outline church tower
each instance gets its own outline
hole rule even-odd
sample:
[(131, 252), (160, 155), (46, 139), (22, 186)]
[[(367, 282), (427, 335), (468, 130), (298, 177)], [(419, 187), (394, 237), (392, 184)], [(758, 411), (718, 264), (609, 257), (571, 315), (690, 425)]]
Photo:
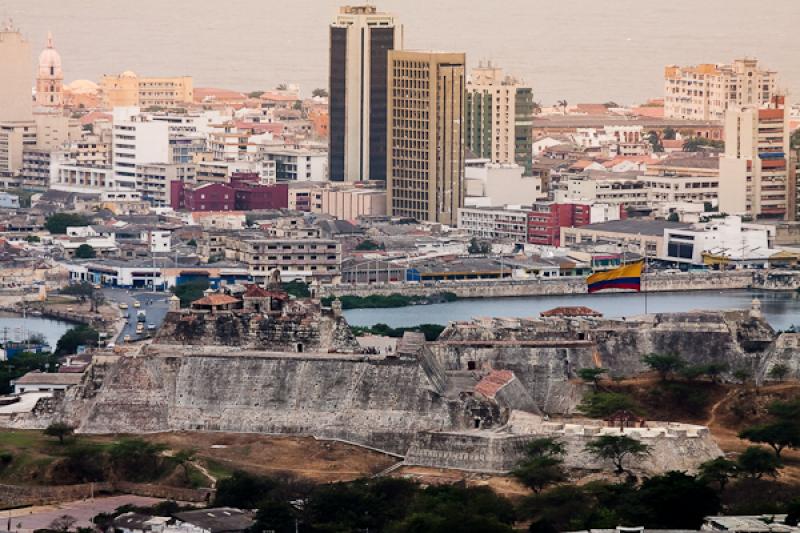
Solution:
[(40, 53), (38, 66), (36, 88), (36, 107), (42, 109), (56, 111), (63, 109), (64, 102), (63, 95), (63, 75), (61, 57), (54, 47), (52, 34), (48, 32), (47, 44), (46, 48)]

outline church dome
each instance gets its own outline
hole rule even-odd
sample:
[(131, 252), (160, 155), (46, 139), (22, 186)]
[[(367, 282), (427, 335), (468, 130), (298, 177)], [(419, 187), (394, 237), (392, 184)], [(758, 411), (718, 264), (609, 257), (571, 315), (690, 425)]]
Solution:
[(93, 94), (98, 92), (99, 87), (96, 83), (89, 80), (76, 80), (64, 87), (73, 93), (88, 94)]
[(62, 63), (60, 54), (54, 49), (52, 34), (48, 33), (47, 46), (41, 53), (39, 57), (39, 68), (38, 78), (48, 78), (63, 79)]

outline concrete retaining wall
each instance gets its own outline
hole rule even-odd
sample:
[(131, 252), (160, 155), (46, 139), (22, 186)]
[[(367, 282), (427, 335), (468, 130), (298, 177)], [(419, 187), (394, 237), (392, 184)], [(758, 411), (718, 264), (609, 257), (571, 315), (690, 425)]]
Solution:
[[(375, 284), (365, 285), (324, 285), (320, 287), (321, 297), (338, 296), (352, 296), (387, 295), (398, 293), (410, 296), (426, 296), (440, 292), (451, 292), (462, 298), (522, 297), (529, 296), (586, 294), (587, 290), (585, 279), (574, 279), (544, 280), (523, 280), (503, 281), (495, 280), (452, 282)], [(753, 286), (753, 273), (744, 271), (673, 274), (657, 274), (645, 276), (644, 287), (648, 292), (674, 292), (700, 290), (727, 290), (746, 289)], [(800, 287), (800, 272), (796, 281)]]

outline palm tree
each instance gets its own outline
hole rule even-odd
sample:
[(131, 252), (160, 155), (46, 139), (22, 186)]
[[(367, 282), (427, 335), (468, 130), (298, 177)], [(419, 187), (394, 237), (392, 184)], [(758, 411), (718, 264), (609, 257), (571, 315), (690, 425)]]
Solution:
[(566, 115), (568, 104), (567, 100), (563, 99), (557, 102), (557, 107), (561, 107), (562, 109), (563, 114)]
[(542, 110), (542, 106), (540, 102), (535, 102), (535, 100), (532, 104), (532, 114), (536, 115), (540, 114)]

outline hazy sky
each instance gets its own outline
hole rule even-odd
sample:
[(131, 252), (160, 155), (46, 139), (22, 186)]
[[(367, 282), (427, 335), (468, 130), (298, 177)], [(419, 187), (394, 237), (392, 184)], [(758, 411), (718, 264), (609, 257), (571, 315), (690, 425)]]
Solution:
[[(796, 35), (800, 17), (800, 0), (526, 0), (387, 0), (375, 3), (379, 8), (395, 13), (405, 26), (406, 47), (465, 51), (471, 64), (483, 58), (492, 59), (533, 86), (537, 99), (546, 104), (565, 97), (570, 103), (613, 100), (628, 104), (661, 95), (663, 66), (671, 63), (724, 62), (743, 55), (758, 56), (767, 66), (779, 71), (784, 85), (800, 96), (800, 41)], [(267, 88), (285, 81), (299, 83), (306, 92), (327, 84), (327, 27), (341, 2), (319, 0), (0, 0), (0, 18), (10, 14), (33, 43), (37, 55), (50, 28), (63, 58), (67, 81), (84, 78), (96, 79), (102, 74), (131, 70), (148, 75), (187, 74), (195, 76), (195, 85), (253, 90)]]

